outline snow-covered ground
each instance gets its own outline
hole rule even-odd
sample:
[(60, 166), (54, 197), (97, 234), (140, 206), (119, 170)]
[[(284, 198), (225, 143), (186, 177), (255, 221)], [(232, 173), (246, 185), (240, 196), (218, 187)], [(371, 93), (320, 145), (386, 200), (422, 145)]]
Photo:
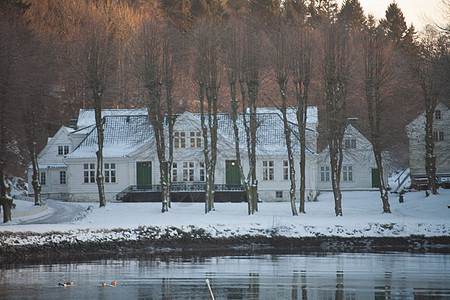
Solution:
[[(247, 203), (216, 203), (214, 212), (204, 215), (204, 205), (200, 203), (173, 203), (169, 212), (161, 214), (161, 203), (109, 203), (103, 208), (98, 208), (97, 203), (63, 203), (85, 207), (78, 216), (70, 223), (19, 225), (27, 218), (33, 218), (37, 220), (47, 217), (51, 210), (32, 217), (21, 218), (0, 226), (0, 244), (41, 244), (64, 241), (73, 242), (82, 241), (133, 240), (143, 238), (157, 239), (163, 237), (173, 237), (185, 234), (195, 235), (199, 229), (212, 237), (227, 237), (243, 235), (256, 235), (297, 237), (318, 236), (369, 237), (404, 236), (416, 235), (431, 236), (450, 236), (450, 190), (439, 189), (439, 195), (426, 197), (424, 192), (406, 192), (404, 203), (399, 203), (397, 194), (390, 194), (391, 214), (383, 214), (379, 192), (355, 191), (343, 193), (343, 217), (334, 216), (334, 204), (331, 192), (320, 194), (317, 202), (306, 202), (306, 214), (292, 216), (289, 202), (267, 202), (259, 204), (259, 212), (251, 216), (247, 215)], [(16, 200), (18, 206), (25, 205)], [(16, 232), (12, 236), (8, 232)]]

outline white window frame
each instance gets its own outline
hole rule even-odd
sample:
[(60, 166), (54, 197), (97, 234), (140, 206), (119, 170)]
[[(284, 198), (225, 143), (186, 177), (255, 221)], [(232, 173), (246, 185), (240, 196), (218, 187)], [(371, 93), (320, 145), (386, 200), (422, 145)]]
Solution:
[(289, 164), (288, 160), (283, 160), (283, 180), (289, 180)]
[(283, 191), (275, 191), (275, 198), (278, 199), (282, 199), (283, 197)]
[(321, 182), (330, 182), (330, 167), (328, 166), (322, 166), (321, 169)]
[(435, 131), (433, 134), (433, 138), (435, 142), (437, 142), (444, 141), (445, 139), (444, 132), (442, 131)]
[(46, 172), (40, 172), (39, 179), (40, 185), (46, 185)]
[(84, 163), (83, 166), (83, 183), (87, 184), (91, 183), (95, 183), (96, 176), (95, 175), (96, 172), (95, 167), (95, 163)]
[(274, 161), (269, 161), (265, 160), (262, 162), (263, 168), (263, 180), (266, 181), (273, 181), (274, 179)]
[(105, 183), (116, 183), (117, 181), (116, 163), (104, 163), (104, 169)]
[(344, 165), (343, 168), (343, 172), (342, 170), (343, 176), (343, 181), (346, 182), (353, 182), (353, 172), (352, 165)]
[(200, 148), (202, 147), (201, 138), (201, 132), (199, 131), (195, 132), (190, 132), (190, 147), (193, 148)]
[(442, 118), (441, 110), (435, 110), (435, 119), (437, 120)]
[(199, 181), (204, 182), (206, 180), (205, 171), (205, 164), (204, 162), (200, 162), (199, 165)]
[(66, 171), (62, 170), (64, 171), (60, 171), (60, 184), (66, 184), (67, 182)]
[(178, 182), (178, 164), (177, 162), (173, 162), (172, 165), (172, 182)]
[(61, 156), (69, 154), (69, 151), (70, 149), (68, 145), (58, 145), (58, 156)]
[(356, 149), (356, 139), (354, 138), (346, 138), (344, 141), (344, 149)]

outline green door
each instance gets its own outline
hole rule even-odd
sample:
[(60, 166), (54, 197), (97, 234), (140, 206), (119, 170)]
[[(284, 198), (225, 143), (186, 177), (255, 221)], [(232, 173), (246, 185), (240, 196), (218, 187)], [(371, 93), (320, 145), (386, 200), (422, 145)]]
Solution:
[(237, 185), (241, 184), (240, 176), (239, 172), (239, 168), (236, 162), (237, 161), (227, 160), (226, 163), (226, 184)]
[(153, 162), (150, 161), (146, 162), (137, 162), (137, 185), (140, 186), (147, 185), (151, 185), (152, 183), (152, 163)]
[(372, 187), (374, 188), (378, 188), (380, 187), (379, 174), (379, 173), (378, 169), (372, 169)]

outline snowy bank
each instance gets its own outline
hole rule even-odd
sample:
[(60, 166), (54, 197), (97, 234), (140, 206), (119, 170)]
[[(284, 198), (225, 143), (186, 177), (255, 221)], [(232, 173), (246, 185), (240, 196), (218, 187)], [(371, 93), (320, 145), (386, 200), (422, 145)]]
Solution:
[(292, 216), (290, 212), (290, 204), (285, 202), (267, 202), (259, 204), (259, 213), (248, 217), (246, 203), (216, 203), (214, 212), (205, 215), (203, 203), (173, 203), (169, 212), (161, 214), (161, 203), (109, 203), (103, 208), (98, 208), (96, 203), (84, 203), (80, 204), (68, 203), (66, 205), (82, 205), (86, 207), (77, 221), (66, 224), (51, 224), (17, 225), (17, 220), (0, 227), (0, 245), (3, 249), (20, 246), (39, 246), (63, 244), (73, 245), (91, 243), (108, 243), (143, 242), (147, 245), (164, 243), (175, 240), (177, 247), (182, 246), (184, 241), (189, 242), (219, 240), (223, 241), (229, 239), (233, 247), (238, 246), (240, 236), (250, 241), (254, 237), (265, 240), (272, 239), (351, 238), (355, 239), (382, 238), (442, 237), (446, 246), (450, 232), (450, 190), (440, 190), (440, 194), (426, 197), (424, 192), (410, 192), (406, 194), (404, 203), (399, 203), (397, 194), (390, 194), (391, 214), (383, 214), (378, 192), (365, 192), (359, 191), (343, 193), (343, 217), (335, 217), (332, 193), (322, 193), (316, 202), (306, 202), (306, 214)]

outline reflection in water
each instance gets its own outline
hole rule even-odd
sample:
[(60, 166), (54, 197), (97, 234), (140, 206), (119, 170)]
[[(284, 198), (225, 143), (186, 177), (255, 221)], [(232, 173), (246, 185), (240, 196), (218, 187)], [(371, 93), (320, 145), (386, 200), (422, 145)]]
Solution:
[(343, 279), (343, 271), (336, 271), (336, 284), (335, 299), (338, 300), (343, 300), (343, 294), (344, 296), (343, 287), (344, 286)]
[[(209, 293), (204, 279), (209, 278), (216, 299), (327, 299), (334, 300), (371, 299), (444, 299), (450, 297), (449, 283), (450, 255), (415, 255), (402, 253), (396, 254), (267, 255), (211, 257), (154, 257), (142, 259), (106, 260), (69, 264), (35, 265), (0, 270), (0, 299), (133, 299), (209, 299)], [(74, 286), (62, 288), (57, 286), (57, 282), (67, 282), (73, 280)], [(100, 286), (101, 282), (108, 282), (118, 281), (118, 286)]]

